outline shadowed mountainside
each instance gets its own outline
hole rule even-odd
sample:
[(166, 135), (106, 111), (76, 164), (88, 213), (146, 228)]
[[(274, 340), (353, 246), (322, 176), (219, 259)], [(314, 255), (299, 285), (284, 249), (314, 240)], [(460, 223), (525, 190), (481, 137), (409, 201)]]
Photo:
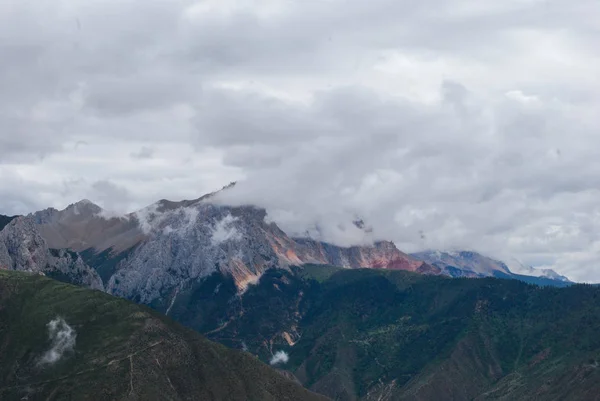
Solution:
[(476, 279), (418, 275), (410, 272), (370, 269), (351, 270), (318, 266), (306, 266), (286, 271), (281, 269), (268, 271), (240, 297), (235, 296), (235, 285), (219, 276), (213, 276), (194, 291), (188, 291), (172, 305), (169, 315), (187, 325), (204, 332), (209, 338), (233, 347), (246, 348), (267, 361), (278, 351), (286, 351), (291, 359), (286, 366), (308, 388), (340, 401), (367, 400), (554, 400), (558, 399), (593, 400), (600, 388), (600, 288), (588, 285), (576, 285), (565, 288), (531, 286), (518, 281), (493, 278)]

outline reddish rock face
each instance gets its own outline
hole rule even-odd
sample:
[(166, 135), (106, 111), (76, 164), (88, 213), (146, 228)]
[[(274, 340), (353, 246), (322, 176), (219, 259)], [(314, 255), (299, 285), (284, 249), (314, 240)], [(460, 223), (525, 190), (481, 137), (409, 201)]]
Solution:
[(298, 238), (292, 239), (284, 235), (270, 237), (270, 242), (275, 252), (283, 264), (294, 265), (311, 263), (312, 264), (324, 264), (352, 268), (373, 268), (401, 270), (430, 274), (440, 274), (441, 270), (424, 262), (415, 259), (397, 249), (393, 243), (388, 241), (378, 242), (371, 246), (340, 247), (306, 238)]

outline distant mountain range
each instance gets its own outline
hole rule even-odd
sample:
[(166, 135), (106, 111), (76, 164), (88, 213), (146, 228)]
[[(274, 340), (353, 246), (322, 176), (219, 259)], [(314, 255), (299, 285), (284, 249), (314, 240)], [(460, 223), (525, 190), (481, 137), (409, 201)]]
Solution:
[(573, 283), (566, 277), (561, 275), (550, 269), (536, 269), (520, 264), (512, 264), (518, 267), (520, 274), (511, 271), (507, 265), (503, 262), (495, 260), (472, 251), (464, 251), (446, 252), (434, 250), (431, 250), (412, 254), (410, 255), (414, 258), (425, 262), (442, 270), (443, 274), (453, 277), (493, 277), (511, 279), (515, 279), (533, 284), (563, 287)]
[[(369, 246), (340, 247), (308, 238), (291, 238), (274, 223), (265, 222), (266, 210), (251, 206), (231, 207), (214, 204), (210, 200), (218, 193), (212, 193), (196, 199), (177, 202), (162, 200), (136, 212), (121, 216), (114, 216), (88, 200), (75, 203), (60, 211), (52, 208), (21, 217), (11, 226), (14, 217), (1, 217), (0, 222), (8, 228), (4, 238), (29, 236), (44, 240), (48, 249), (65, 249), (78, 252), (86, 263), (98, 273), (107, 292), (141, 302), (170, 304), (183, 286), (218, 271), (233, 277), (239, 291), (244, 291), (248, 285), (257, 281), (266, 270), (308, 264), (323, 264), (351, 268), (378, 268), (402, 270), (434, 275), (441, 274), (453, 277), (493, 277), (513, 278), (548, 285), (564, 285), (568, 280), (552, 271), (539, 271), (531, 269), (524, 274), (515, 274), (503, 263), (472, 252), (450, 252), (430, 251), (409, 255), (398, 250), (392, 242), (381, 241)], [(526, 275), (539, 276), (542, 280), (532, 280)]]
[(330, 265), (346, 268), (377, 268), (408, 271), (431, 275), (446, 275), (450, 277), (494, 277), (515, 279), (541, 285), (565, 286), (570, 284), (569, 280), (553, 271), (519, 267), (527, 274), (515, 274), (503, 263), (473, 252), (464, 251), (456, 252), (428, 251), (408, 255), (398, 250), (392, 242), (381, 241), (369, 246), (341, 247), (308, 238), (294, 238), (289, 236), (274, 223), (265, 221), (266, 210), (252, 206), (231, 207), (215, 204), (212, 200), (217, 193), (212, 193), (196, 199), (177, 202), (162, 200), (136, 212), (116, 217), (86, 199), (61, 210), (50, 208), (26, 216), (14, 217), (0, 216), (0, 268), (43, 272), (48, 275), (65, 281), (100, 289), (115, 295), (153, 306), (166, 312), (185, 289), (216, 272), (233, 278), (238, 292), (243, 292), (269, 269), (314, 264)]

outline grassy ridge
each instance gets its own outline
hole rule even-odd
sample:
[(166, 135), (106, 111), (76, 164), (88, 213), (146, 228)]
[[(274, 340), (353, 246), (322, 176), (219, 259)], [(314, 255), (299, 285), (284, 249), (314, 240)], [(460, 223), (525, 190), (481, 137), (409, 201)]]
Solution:
[[(10, 401), (26, 397), (30, 400), (159, 400), (317, 400), (322, 398), (308, 392), (251, 356), (211, 342), (146, 308), (99, 292), (79, 288), (40, 276), (0, 270), (0, 399)], [(46, 324), (59, 315), (77, 331), (76, 345), (73, 351), (51, 366), (39, 365), (40, 357), (50, 346)]]

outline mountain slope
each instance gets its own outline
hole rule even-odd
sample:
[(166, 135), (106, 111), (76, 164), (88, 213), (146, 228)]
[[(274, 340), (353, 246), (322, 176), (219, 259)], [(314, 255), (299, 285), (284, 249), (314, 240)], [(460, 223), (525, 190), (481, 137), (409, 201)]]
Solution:
[[(300, 269), (267, 271), (259, 282), (237, 298), (228, 298), (232, 285), (213, 277), (193, 297), (176, 301), (169, 314), (191, 327), (204, 330), (208, 337), (233, 347), (246, 348), (268, 361), (276, 351), (286, 351), (291, 359), (286, 365), (308, 388), (337, 400), (438, 400), (443, 393), (446, 400), (498, 399), (515, 400), (594, 399), (600, 388), (600, 339), (596, 334), (600, 328), (600, 288), (586, 285), (576, 285), (566, 288), (539, 288), (515, 280), (432, 277), (400, 271), (369, 269), (350, 270), (320, 266), (306, 266)], [(227, 310), (224, 318), (217, 310)]]
[[(325, 399), (309, 392), (247, 354), (232, 350), (211, 342), (148, 309), (102, 293), (68, 285), (41, 276), (14, 272), (0, 272), (0, 399), (8, 401), (25, 399), (32, 400), (237, 400), (275, 401), (279, 400), (316, 401)], [(55, 334), (58, 326), (59, 333), (51, 342), (49, 335)]]

